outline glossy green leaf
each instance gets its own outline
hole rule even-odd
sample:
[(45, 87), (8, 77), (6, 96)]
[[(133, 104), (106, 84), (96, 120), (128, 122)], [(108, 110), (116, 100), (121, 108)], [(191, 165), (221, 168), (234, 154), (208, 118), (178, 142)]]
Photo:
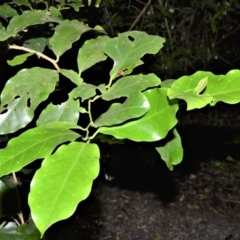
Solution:
[(14, 66), (19, 65), (23, 63), (27, 60), (28, 57), (33, 55), (33, 53), (27, 53), (19, 55), (15, 56), (12, 60), (7, 60), (7, 62), (10, 66)]
[(126, 138), (130, 139), (134, 141), (157, 141), (164, 138), (167, 134), (169, 130), (175, 126), (177, 122), (176, 116), (175, 116), (178, 109), (178, 105), (177, 102), (169, 102), (167, 95), (167, 91), (166, 87), (161, 89), (156, 89), (148, 90), (144, 93), (147, 98), (150, 105), (150, 110), (141, 118), (137, 120), (131, 121), (121, 126), (111, 127), (100, 127), (97, 132), (105, 134), (111, 135), (119, 139), (123, 139)]
[(39, 240), (40, 238), (40, 233), (33, 223), (31, 222), (27, 224), (22, 224), (19, 226), (17, 226), (15, 222), (9, 222), (7, 225), (2, 228), (0, 228), (0, 239), (3, 240)]
[(16, 131), (21, 128), (25, 127), (33, 118), (35, 109), (42, 101), (46, 100), (49, 95), (53, 91), (58, 80), (58, 73), (53, 70), (35, 67), (30, 69), (23, 69), (16, 74), (15, 76), (8, 80), (1, 94), (0, 117), (0, 134), (12, 133)]
[(63, 54), (72, 47), (72, 44), (79, 39), (84, 32), (91, 30), (91, 28), (87, 27), (89, 26), (84, 24), (84, 23), (77, 20), (63, 20), (55, 29), (54, 35), (49, 39), (50, 46), (56, 57), (58, 62), (60, 56)]
[(167, 166), (170, 170), (173, 170), (173, 165), (177, 165), (178, 164), (182, 161), (183, 157), (183, 150), (181, 142), (181, 138), (176, 129), (174, 128), (173, 130), (174, 138), (169, 141), (162, 147), (157, 147), (156, 149), (159, 153), (163, 161), (164, 160), (166, 162)]
[(135, 92), (140, 91), (138, 92), (143, 91), (147, 89), (147, 88), (159, 86), (161, 83), (161, 81), (156, 75), (152, 74), (144, 75), (140, 74), (138, 75), (134, 75), (123, 77), (116, 82), (102, 95), (102, 99), (106, 100), (110, 100), (122, 97), (122, 96), (126, 96), (126, 97)]
[(64, 145), (57, 149), (55, 153), (45, 158), (40, 169), (36, 172), (31, 184), (31, 188), (29, 196), (29, 203), (33, 220), (42, 235), (50, 225), (58, 221), (67, 218), (73, 214), (79, 202), (85, 199), (89, 196), (91, 189), (93, 180), (99, 175), (99, 161), (100, 155), (98, 146), (95, 144), (90, 144), (78, 142), (73, 142), (68, 145)]
[(11, 7), (11, 6), (7, 4), (2, 4), (4, 5), (0, 5), (0, 16), (6, 18), (10, 17), (14, 17), (14, 16), (18, 15), (17, 11)]
[(74, 141), (80, 135), (68, 129), (73, 128), (79, 128), (77, 125), (69, 123), (57, 122), (55, 123), (50, 123), (46, 125), (34, 128), (24, 132), (19, 136), (10, 140), (6, 148), (0, 150), (0, 177), (7, 174), (21, 170), (25, 166), (35, 160), (43, 158), (50, 154), (54, 149), (58, 145), (68, 141)]
[(135, 93), (130, 94), (126, 101), (122, 104), (118, 104), (117, 106), (111, 107), (109, 108), (107, 112), (102, 114), (95, 122), (92, 127), (106, 126), (110, 126), (119, 124), (124, 122), (130, 119), (141, 117), (143, 115), (149, 110), (150, 106), (150, 105), (147, 98), (143, 93), (139, 92), (135, 92)]
[[(99, 62), (106, 60), (107, 56), (104, 53), (103, 48), (106, 42), (109, 38), (108, 36), (99, 36), (98, 38), (89, 40), (85, 42), (83, 46), (79, 49), (77, 60), (78, 65), (79, 75), (81, 75), (83, 71), (89, 68)], [(93, 50), (94, 48), (94, 52)]]
[(81, 98), (82, 101), (86, 100), (96, 95), (96, 91), (97, 87), (95, 85), (89, 84), (83, 83), (85, 84), (80, 85), (72, 91), (73, 97), (76, 98)]
[(82, 84), (83, 83), (83, 79), (74, 71), (70, 69), (60, 69), (60, 73), (61, 73), (66, 77), (69, 79), (78, 86)]
[(240, 78), (240, 70), (232, 70), (225, 75), (215, 75), (210, 72), (199, 71), (190, 76), (184, 76), (178, 79), (172, 86), (168, 91), (168, 95), (170, 99), (178, 98), (187, 101), (187, 110), (191, 110), (197, 108), (202, 108), (208, 104), (214, 106), (217, 102), (222, 101), (226, 103), (233, 104), (240, 102), (240, 81), (237, 80)]
[(107, 55), (113, 59), (114, 65), (110, 73), (111, 81), (120, 75), (125, 75), (130, 74), (135, 67), (144, 63), (141, 59), (146, 53), (150, 53), (155, 54), (163, 47), (164, 39), (158, 36), (148, 35), (146, 32), (132, 31), (131, 32), (127, 32), (119, 34), (119, 36), (108, 40), (105, 46), (104, 50)]
[[(51, 14), (49, 11), (45, 10), (26, 10), (28, 11), (24, 11), (21, 15), (17, 15), (13, 17), (10, 21), (9, 26), (8, 24), (7, 30), (8, 34), (14, 37), (16, 36), (18, 32), (25, 30), (26, 28), (30, 26), (39, 24), (43, 24), (47, 22), (59, 22), (63, 21), (59, 18), (51, 16)], [(0, 39), (1, 41), (1, 37)]]
[(51, 103), (45, 108), (39, 117), (37, 121), (37, 126), (41, 126), (51, 122), (69, 122), (74, 124), (78, 124), (77, 123), (79, 119), (79, 100), (74, 100), (72, 96), (70, 94), (69, 97), (67, 101), (60, 104), (55, 105)]

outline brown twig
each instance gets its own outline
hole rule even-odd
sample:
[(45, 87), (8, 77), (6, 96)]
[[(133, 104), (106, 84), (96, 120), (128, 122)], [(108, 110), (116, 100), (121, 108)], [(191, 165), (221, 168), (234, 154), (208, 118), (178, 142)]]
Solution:
[(52, 63), (57, 70), (58, 71), (60, 71), (60, 69), (58, 65), (57, 66), (57, 61), (54, 61), (56, 60), (50, 58), (44, 54), (39, 52), (32, 49), (21, 46), (13, 45), (9, 45), (9, 49), (13, 49), (20, 50), (31, 53), (35, 54), (40, 57)]
[(128, 30), (129, 31), (131, 31), (135, 26), (142, 16), (144, 14), (151, 3), (152, 0), (148, 0), (148, 1), (140, 13), (132, 24)]

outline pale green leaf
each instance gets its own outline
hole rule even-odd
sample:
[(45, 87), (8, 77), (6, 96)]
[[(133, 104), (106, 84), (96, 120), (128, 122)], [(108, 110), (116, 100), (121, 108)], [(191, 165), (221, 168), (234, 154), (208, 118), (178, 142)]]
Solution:
[(63, 54), (72, 47), (73, 42), (77, 41), (81, 36), (84, 32), (91, 30), (91, 28), (87, 27), (89, 26), (84, 24), (84, 23), (77, 20), (63, 20), (55, 29), (54, 35), (49, 39), (50, 46), (56, 57), (58, 62), (60, 56)]
[(152, 74), (144, 75), (141, 74), (137, 75), (133, 75), (120, 78), (120, 79), (116, 82), (102, 95), (102, 99), (106, 100), (110, 100), (122, 97), (123, 96), (130, 96), (128, 95), (137, 91), (143, 91), (147, 89), (147, 88), (159, 86), (161, 83), (161, 81), (156, 75)]
[(51, 103), (45, 108), (39, 117), (37, 121), (37, 126), (41, 126), (51, 122), (69, 122), (74, 124), (78, 124), (77, 123), (79, 119), (79, 100), (74, 100), (72, 96), (70, 94), (69, 97), (67, 101), (60, 104), (55, 105)]
[(90, 144), (78, 142), (75, 142), (68, 145), (64, 145), (57, 149), (55, 153), (45, 158), (40, 169), (36, 172), (31, 184), (31, 188), (29, 196), (29, 203), (33, 220), (42, 235), (50, 225), (58, 221), (67, 218), (73, 214), (79, 202), (85, 199), (89, 196), (91, 189), (93, 180), (99, 175), (99, 162), (100, 154), (98, 146), (95, 144)]
[(33, 55), (33, 53), (27, 53), (19, 55), (15, 56), (12, 60), (7, 60), (7, 62), (10, 66), (14, 66), (19, 65), (23, 63), (27, 60), (28, 57)]
[[(107, 56), (104, 53), (103, 48), (106, 42), (109, 38), (108, 36), (99, 36), (98, 38), (89, 40), (85, 42), (83, 46), (79, 49), (77, 60), (79, 73), (80, 76), (82, 72), (87, 69), (99, 62), (106, 60)], [(94, 48), (94, 52), (93, 50)]]
[(146, 53), (155, 54), (163, 47), (164, 39), (158, 36), (148, 35), (146, 32), (132, 31), (131, 32), (127, 32), (119, 34), (119, 36), (108, 40), (105, 46), (104, 50), (107, 55), (113, 59), (114, 65), (110, 73), (111, 81), (120, 75), (125, 75), (130, 74), (135, 67), (144, 63), (141, 59)]
[(150, 110), (141, 118), (137, 120), (131, 121), (121, 126), (111, 127), (100, 127), (97, 132), (105, 134), (111, 135), (119, 139), (123, 139), (126, 138), (130, 139), (134, 141), (157, 141), (164, 138), (167, 134), (169, 130), (175, 126), (177, 122), (176, 116), (175, 116), (178, 109), (178, 105), (177, 102), (169, 102), (167, 95), (167, 91), (166, 87), (161, 89), (156, 89), (148, 90), (144, 93), (147, 98), (150, 105)]
[(77, 87), (73, 89), (72, 93), (74, 98), (81, 98), (82, 101), (86, 100), (96, 95), (96, 92), (97, 86), (91, 84), (87, 84), (85, 83), (81, 85), (80, 85)]
[(69, 141), (74, 141), (80, 135), (68, 129), (73, 128), (80, 128), (76, 125), (71, 123), (55, 122), (57, 123), (49, 123), (49, 124), (31, 129), (23, 133), (19, 136), (10, 140), (6, 148), (0, 150), (0, 177), (7, 174), (21, 170), (25, 166), (35, 160), (43, 158), (50, 154), (54, 149), (57, 146), (62, 143)]
[(129, 95), (129, 96), (123, 104), (114, 105), (114, 107), (110, 107), (107, 112), (102, 114), (95, 122), (92, 127), (106, 126), (110, 126), (119, 124), (124, 122), (130, 119), (141, 117), (143, 115), (149, 110), (150, 106), (150, 105), (147, 99), (143, 93), (139, 92), (136, 92)]
[(16, 74), (15, 76), (8, 80), (1, 94), (0, 117), (0, 134), (5, 134), (14, 132), (21, 128), (25, 127), (33, 118), (35, 109), (42, 101), (46, 100), (49, 95), (53, 91), (58, 80), (58, 73), (53, 70), (36, 67), (29, 69), (23, 69)]
[(60, 73), (61, 73), (66, 77), (69, 79), (78, 86), (82, 84), (83, 83), (83, 79), (74, 71), (70, 69), (60, 69)]
[(165, 145), (161, 147), (157, 147), (156, 149), (159, 153), (162, 159), (163, 160), (165, 161), (167, 165), (170, 170), (173, 170), (173, 165), (177, 165), (178, 164), (182, 161), (183, 157), (183, 150), (181, 142), (181, 138), (176, 129), (174, 127), (173, 131), (173, 135), (174, 135), (173, 139), (169, 140)]

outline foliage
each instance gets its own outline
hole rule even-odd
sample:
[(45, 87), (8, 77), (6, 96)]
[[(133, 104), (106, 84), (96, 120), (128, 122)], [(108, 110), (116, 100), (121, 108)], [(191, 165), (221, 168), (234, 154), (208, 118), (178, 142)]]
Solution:
[[(37, 62), (32, 68), (23, 68), (18, 73), (8, 80), (1, 94), (0, 115), (0, 134), (4, 135), (22, 130), (22, 133), (9, 141), (6, 148), (0, 149), (0, 177), (20, 171), (30, 163), (38, 159), (43, 159), (41, 167), (36, 171), (31, 182), (31, 187), (28, 200), (31, 211), (32, 220), (42, 235), (53, 223), (66, 218), (73, 214), (79, 202), (87, 198), (91, 190), (93, 180), (98, 176), (100, 152), (98, 145), (93, 141), (97, 136), (110, 135), (118, 139), (128, 139), (139, 142), (144, 141), (150, 142), (157, 141), (165, 138), (169, 131), (173, 131), (175, 138), (164, 146), (157, 149), (171, 171), (173, 166), (181, 162), (183, 155), (180, 137), (174, 127), (177, 123), (178, 100), (182, 99), (187, 102), (188, 110), (205, 107), (208, 103), (213, 106), (220, 101), (232, 104), (240, 101), (240, 85), (236, 80), (240, 75), (240, 70), (233, 70), (225, 75), (215, 75), (209, 72), (200, 71), (190, 76), (184, 76), (175, 81), (167, 81), (163, 82), (154, 74), (146, 74), (130, 75), (137, 66), (143, 64), (142, 57), (146, 54), (156, 54), (163, 46), (165, 40), (161, 37), (147, 34), (139, 31), (129, 31), (112, 38), (108, 37), (101, 27), (92, 28), (78, 20), (64, 20), (60, 12), (61, 8), (52, 7), (44, 9), (33, 10), (31, 4), (22, 4), (29, 9), (18, 15), (9, 4), (5, 4), (0, 7), (0, 12), (7, 20), (11, 18), (7, 26), (0, 29), (0, 41), (7, 43), (9, 49), (24, 51), (24, 55), (17, 52), (16, 57), (8, 63), (13, 66), (24, 63), (28, 57), (34, 59), (34, 55), (51, 63), (53, 68), (40, 67)], [(107, 58), (113, 61), (106, 84), (95, 85), (86, 82), (83, 76), (86, 70), (92, 69)], [(65, 92), (67, 100), (57, 104), (50, 103), (52, 93), (58, 94), (62, 77), (66, 79), (73, 86), (71, 90)], [(76, 61), (77, 70), (60, 67), (59, 62), (73, 45), (77, 45), (77, 58), (70, 61)], [(0, 238), (4, 239), (8, 229), (13, 228), (17, 235), (25, 225), (18, 227), (10, 223), (0, 230)], [(100, 109), (104, 103), (110, 107), (95, 117), (93, 105), (99, 101)], [(43, 36), (36, 38), (26, 32), (43, 25), (45, 30), (40, 32)], [(85, 34), (94, 32), (92, 36), (79, 46), (79, 39)], [(38, 239), (37, 234), (31, 230), (32, 235), (27, 239)], [(6, 187), (3, 183), (0, 191), (4, 193)], [(50, 49), (52, 53), (46, 54), (46, 46)], [(42, 104), (48, 100), (48, 105), (41, 108)], [(14, 235), (9, 234), (8, 239), (13, 239)], [(27, 127), (30, 122), (33, 127)], [(64, 4), (64, 0), (59, 3)]]

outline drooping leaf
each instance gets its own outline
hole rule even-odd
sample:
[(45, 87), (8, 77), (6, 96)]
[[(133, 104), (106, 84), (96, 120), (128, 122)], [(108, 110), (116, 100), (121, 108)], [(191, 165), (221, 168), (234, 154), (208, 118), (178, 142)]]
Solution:
[(77, 123), (79, 119), (79, 102), (78, 100), (74, 100), (70, 93), (68, 100), (67, 101), (60, 104), (55, 105), (51, 103), (43, 111), (39, 117), (37, 121), (37, 126), (41, 126), (51, 122), (69, 122), (74, 124), (78, 124)]
[(132, 92), (143, 91), (147, 89), (147, 88), (159, 86), (161, 83), (161, 81), (156, 75), (152, 74), (144, 75), (140, 74), (138, 75), (134, 75), (123, 77), (116, 82), (102, 95), (102, 99), (106, 100), (110, 100), (122, 97), (123, 96), (129, 96), (129, 94), (134, 93)]
[(92, 127), (106, 126), (110, 126), (119, 124), (124, 122), (130, 119), (135, 118), (141, 117), (143, 115), (149, 110), (150, 106), (150, 105), (147, 98), (143, 93), (139, 92), (135, 92), (135, 93), (130, 94), (126, 101), (122, 104), (114, 105), (114, 107), (110, 107), (107, 112), (102, 114), (95, 122)]
[(181, 142), (181, 138), (176, 129), (175, 127), (173, 130), (174, 138), (169, 141), (162, 147), (157, 147), (156, 149), (159, 153), (163, 161), (164, 160), (166, 162), (167, 166), (170, 170), (173, 170), (173, 165), (177, 165), (178, 164), (182, 161), (183, 157), (183, 150)]
[(42, 235), (50, 225), (58, 221), (67, 218), (73, 214), (79, 202), (87, 198), (90, 193), (93, 180), (99, 175), (99, 159), (100, 155), (98, 147), (96, 144), (92, 144), (77, 142), (59, 147), (54, 154), (45, 158), (40, 169), (36, 172), (31, 184), (31, 188), (29, 196), (29, 203), (33, 220)]
[(161, 89), (154, 89), (148, 90), (144, 93), (147, 98), (150, 105), (150, 110), (141, 118), (137, 120), (131, 121), (121, 126), (111, 127), (100, 127), (97, 132), (105, 134), (111, 135), (119, 139), (123, 139), (126, 138), (130, 139), (134, 141), (157, 141), (164, 138), (167, 134), (169, 130), (175, 126), (177, 122), (176, 116), (175, 116), (178, 109), (178, 105), (177, 102), (169, 102), (167, 95), (167, 88)]
[(155, 54), (161, 49), (165, 40), (158, 36), (153, 36), (149, 35), (144, 32), (134, 31), (130, 31), (132, 32), (127, 32), (119, 34), (119, 36), (111, 39), (107, 41), (104, 50), (107, 55), (112, 58), (114, 62), (114, 66), (110, 72), (111, 81), (120, 75), (125, 75), (130, 74), (135, 67), (144, 63), (141, 59), (146, 53), (150, 53)]
[(72, 47), (73, 42), (77, 41), (81, 36), (84, 32), (91, 30), (91, 28), (84, 24), (84, 23), (77, 20), (63, 20), (55, 29), (54, 35), (51, 37), (49, 41), (51, 48), (55, 55), (58, 61), (60, 56), (63, 54)]
[(80, 135), (68, 129), (73, 128), (80, 128), (76, 125), (71, 123), (55, 122), (57, 123), (49, 123), (49, 124), (31, 129), (23, 133), (19, 136), (10, 140), (6, 148), (0, 150), (0, 177), (7, 174), (21, 170), (25, 166), (35, 160), (43, 158), (50, 154), (54, 149), (57, 146), (67, 141), (74, 141)]
[(58, 73), (53, 70), (36, 67), (29, 69), (23, 69), (16, 74), (15, 76), (8, 80), (3, 90), (1, 95), (0, 116), (0, 134), (12, 133), (16, 131), (21, 128), (25, 127), (33, 118), (35, 109), (42, 101), (46, 100), (49, 95), (53, 91), (58, 80)]
[(79, 85), (77, 88), (73, 89), (72, 93), (74, 98), (81, 98), (82, 101), (86, 100), (96, 95), (96, 92), (97, 86), (91, 84), (87, 84), (86, 83)]
[(13, 58), (12, 60), (8, 60), (7, 62), (10, 66), (14, 66), (19, 65), (23, 63), (27, 60), (28, 57), (33, 55), (33, 53), (27, 53), (19, 55), (18, 55)]
[(69, 79), (78, 86), (82, 84), (83, 83), (83, 79), (74, 71), (70, 69), (60, 69), (60, 71), (63, 75)]
[[(83, 46), (79, 49), (77, 60), (79, 73), (80, 76), (82, 72), (87, 69), (99, 62), (106, 60), (107, 56), (104, 53), (103, 48), (106, 42), (109, 38), (108, 36), (99, 36), (98, 38), (89, 40), (85, 42)], [(94, 52), (93, 50), (94, 48)]]

